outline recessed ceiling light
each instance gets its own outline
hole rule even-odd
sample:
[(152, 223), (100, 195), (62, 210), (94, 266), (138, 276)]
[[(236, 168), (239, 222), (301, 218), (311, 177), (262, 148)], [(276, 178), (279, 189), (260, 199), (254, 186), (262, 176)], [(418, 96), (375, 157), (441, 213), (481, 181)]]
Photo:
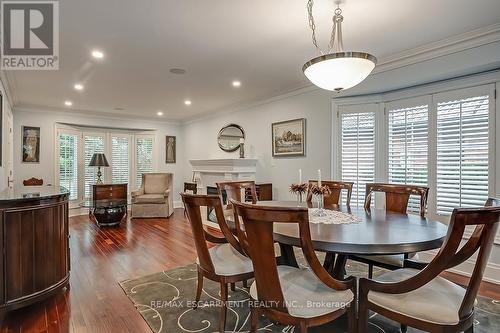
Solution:
[(63, 103), (67, 106), (72, 106), (73, 103), (70, 101), (66, 101)]
[(186, 105), (190, 105), (193, 103), (189, 100), (185, 100), (184, 103)]
[(186, 73), (186, 70), (181, 68), (173, 68), (169, 69), (169, 72), (173, 74), (182, 75)]
[(74, 89), (79, 90), (80, 90), (80, 91), (84, 89), (83, 85), (81, 84), (75, 84), (74, 87)]
[(93, 50), (91, 53), (92, 56), (97, 59), (102, 59), (104, 56), (103, 52), (99, 50)]
[(157, 114), (158, 116), (162, 116), (163, 114), (163, 112), (162, 111), (158, 111)]
[(239, 87), (241, 86), (241, 82), (236, 80), (232, 82), (232, 86), (235, 87)]

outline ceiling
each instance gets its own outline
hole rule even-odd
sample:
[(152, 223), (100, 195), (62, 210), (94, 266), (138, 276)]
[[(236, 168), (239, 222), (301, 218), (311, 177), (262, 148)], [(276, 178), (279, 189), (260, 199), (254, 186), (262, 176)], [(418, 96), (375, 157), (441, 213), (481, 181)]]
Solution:
[[(310, 39), (305, 0), (220, 0), (216, 1), (126, 0), (62, 0), (60, 4), (60, 69), (56, 71), (10, 71), (8, 75), (14, 106), (22, 108), (61, 109), (105, 113), (178, 121), (199, 117), (225, 108), (274, 96), (309, 84), (301, 71), (302, 64), (316, 55)], [(342, 7), (344, 16), (343, 31), (345, 49), (370, 52), (380, 60), (399, 52), (500, 22), (500, 2), (496, 0), (439, 0), (343, 0)], [(324, 46), (329, 38), (334, 0), (315, 0), (315, 15), (319, 42)], [(98, 61), (90, 58), (90, 53), (95, 47), (105, 53), (104, 59)], [(184, 76), (169, 73), (169, 68), (184, 68), (187, 72)], [(76, 82), (84, 83), (85, 89), (79, 93), (72, 88)], [(241, 88), (233, 88), (231, 82), (236, 79), (241, 81)], [(72, 100), (72, 108), (64, 107), (64, 100)], [(184, 99), (191, 99), (192, 105), (184, 106)], [(165, 114), (160, 118), (156, 114), (160, 109)]]

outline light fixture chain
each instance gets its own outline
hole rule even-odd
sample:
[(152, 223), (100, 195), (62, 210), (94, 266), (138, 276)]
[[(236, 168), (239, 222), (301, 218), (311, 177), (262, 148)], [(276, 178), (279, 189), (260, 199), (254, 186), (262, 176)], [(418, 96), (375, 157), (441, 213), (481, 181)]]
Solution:
[(343, 50), (341, 23), (343, 19), (340, 8), (336, 8), (332, 21), (333, 21), (331, 34), (329, 43), (326, 52), (322, 51), (317, 42), (316, 35), (316, 28), (313, 13), (314, 0), (308, 0), (307, 5), (308, 16), (309, 26), (312, 32), (312, 42), (313, 44), (321, 55), (330, 53), (335, 45), (335, 41), (337, 38), (336, 52), (342, 52)]

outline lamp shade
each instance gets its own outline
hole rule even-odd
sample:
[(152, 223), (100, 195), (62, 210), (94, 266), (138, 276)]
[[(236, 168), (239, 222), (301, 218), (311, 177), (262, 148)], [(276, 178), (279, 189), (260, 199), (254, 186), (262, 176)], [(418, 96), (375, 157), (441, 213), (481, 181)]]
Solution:
[(97, 166), (108, 167), (109, 165), (109, 164), (105, 156), (105, 154), (101, 153), (94, 153), (89, 164), (89, 166)]
[(303, 71), (306, 77), (315, 85), (323, 89), (334, 91), (339, 91), (353, 87), (361, 82), (371, 73), (375, 66), (376, 62), (376, 58), (369, 54), (361, 52), (338, 52), (320, 56), (309, 61), (303, 67)]

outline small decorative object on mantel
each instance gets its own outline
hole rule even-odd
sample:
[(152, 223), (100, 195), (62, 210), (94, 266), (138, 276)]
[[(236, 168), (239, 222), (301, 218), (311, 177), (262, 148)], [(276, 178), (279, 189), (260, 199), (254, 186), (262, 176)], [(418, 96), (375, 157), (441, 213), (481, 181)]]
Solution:
[(308, 187), (307, 183), (303, 183), (302, 180), (302, 169), (299, 169), (299, 180), (298, 184), (292, 184), (290, 187), (290, 192), (296, 194), (297, 196), (297, 200), (299, 205), (303, 202), (302, 199), (302, 194), (306, 192)]
[(244, 148), (245, 140), (244, 138), (240, 138), (239, 141), (239, 148), (240, 156), (238, 157), (242, 158), (246, 157), (243, 155), (245, 155)]
[(40, 163), (40, 127), (22, 126), (22, 163)]
[(272, 123), (272, 157), (287, 156), (305, 156), (305, 118), (297, 119), (274, 123)]
[(166, 136), (166, 162), (167, 164), (172, 163), (176, 163), (176, 137), (174, 136)]

